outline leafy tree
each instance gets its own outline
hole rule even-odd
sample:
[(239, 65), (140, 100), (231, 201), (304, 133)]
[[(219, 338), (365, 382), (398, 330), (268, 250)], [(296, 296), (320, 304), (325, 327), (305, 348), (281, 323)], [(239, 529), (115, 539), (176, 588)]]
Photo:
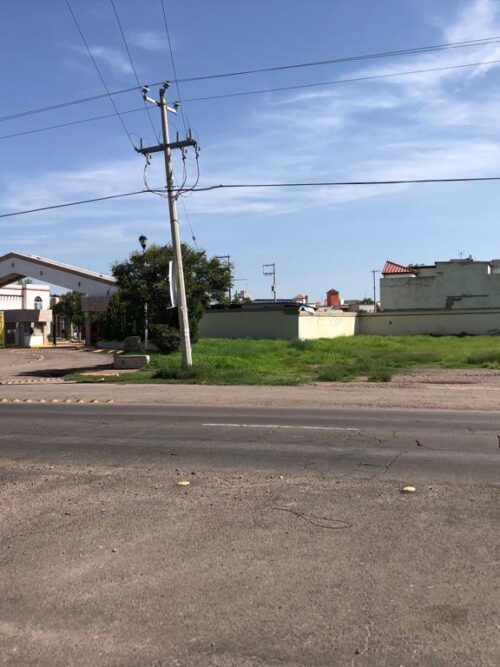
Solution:
[(106, 314), (103, 333), (105, 339), (110, 340), (119, 341), (123, 339), (127, 336), (136, 332), (128, 324), (134, 319), (127, 304), (122, 298), (120, 292), (116, 291), (111, 297)]
[(76, 292), (68, 292), (61, 297), (59, 302), (53, 306), (52, 310), (53, 310), (55, 314), (62, 316), (70, 324), (72, 324), (78, 328), (82, 328), (84, 321), (84, 315), (82, 305), (82, 293)]
[[(147, 299), (149, 323), (154, 331), (154, 325), (167, 325), (179, 328), (178, 313), (177, 308), (171, 308), (169, 276), (169, 262), (174, 259), (172, 245), (161, 246), (151, 245), (143, 252), (132, 252), (127, 260), (115, 263), (111, 270), (118, 283), (120, 299), (123, 303), (127, 314), (129, 334), (135, 331), (142, 332), (144, 327), (144, 303)], [(193, 249), (186, 244), (182, 244), (182, 251), (186, 291), (191, 334), (194, 343), (198, 338), (199, 324), (205, 309), (213, 302), (226, 303), (231, 280), (229, 267), (215, 257), (208, 258), (205, 251)]]

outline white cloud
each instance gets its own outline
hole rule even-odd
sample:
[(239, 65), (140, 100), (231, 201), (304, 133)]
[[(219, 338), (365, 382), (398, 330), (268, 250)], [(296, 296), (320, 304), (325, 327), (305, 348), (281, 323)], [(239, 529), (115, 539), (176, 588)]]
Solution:
[(165, 32), (149, 31), (140, 31), (142, 32), (131, 33), (128, 38), (131, 45), (136, 46), (146, 51), (156, 53), (166, 51), (168, 51), (168, 44)]
[[(90, 50), (98, 65), (103, 64), (115, 75), (120, 76), (134, 74), (126, 52), (122, 49), (100, 45), (92, 45)], [(95, 70), (88, 56), (88, 52), (84, 46), (73, 44), (70, 47), (72, 51), (77, 53), (87, 59), (89, 68)]]
[[(200, 184), (282, 182), (321, 180), (377, 180), (433, 177), (440, 178), (500, 174), (500, 131), (496, 129), (500, 100), (500, 95), (484, 86), (489, 82), (477, 76), (494, 77), (497, 71), (491, 68), (487, 71), (457, 69), (274, 96), (267, 99), (244, 118), (237, 138), (214, 137), (213, 145), (205, 146), (201, 157), (202, 177)], [(27, 181), (11, 175), (3, 177), (6, 183), (2, 197), (6, 209), (22, 209), (46, 205), (55, 202), (142, 189), (142, 165), (136, 158), (124, 161), (111, 161), (68, 171), (55, 171)], [(189, 200), (190, 211), (206, 217), (248, 215), (253, 217), (285, 214), (399, 192), (405, 186), (325, 188), (305, 190), (275, 189), (228, 190), (194, 194)], [(105, 216), (109, 223), (99, 227), (105, 237), (112, 240), (137, 228), (137, 218), (146, 216), (153, 225), (163, 214), (164, 200), (118, 200), (113, 204), (64, 210), (66, 219), (77, 221)], [(500, 34), (499, 4), (488, 0), (464, 3), (457, 17), (442, 28), (441, 42)], [(450, 65), (487, 59), (500, 52), (500, 46), (489, 45), (426, 54), (351, 71), (350, 76)], [(151, 171), (150, 183), (163, 183), (162, 159), (154, 159)], [(195, 171), (190, 164), (190, 183)]]

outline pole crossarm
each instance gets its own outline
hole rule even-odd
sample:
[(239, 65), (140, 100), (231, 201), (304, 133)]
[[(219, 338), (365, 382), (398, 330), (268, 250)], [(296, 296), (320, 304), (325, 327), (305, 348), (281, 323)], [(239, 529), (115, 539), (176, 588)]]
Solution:
[(162, 144), (154, 146), (148, 147), (143, 147), (141, 141), (141, 145), (139, 148), (135, 147), (136, 152), (145, 155), (149, 155), (157, 152), (161, 152), (166, 150), (167, 148), (171, 150), (176, 149), (181, 149), (189, 147), (197, 148), (200, 145), (193, 139), (187, 138), (187, 139), (174, 142), (167, 144)]

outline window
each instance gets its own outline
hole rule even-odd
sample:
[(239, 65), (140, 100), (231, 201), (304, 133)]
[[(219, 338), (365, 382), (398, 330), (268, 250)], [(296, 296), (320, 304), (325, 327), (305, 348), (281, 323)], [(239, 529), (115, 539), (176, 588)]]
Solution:
[(34, 309), (37, 310), (42, 310), (43, 306), (42, 298), (40, 296), (36, 296), (34, 300)]

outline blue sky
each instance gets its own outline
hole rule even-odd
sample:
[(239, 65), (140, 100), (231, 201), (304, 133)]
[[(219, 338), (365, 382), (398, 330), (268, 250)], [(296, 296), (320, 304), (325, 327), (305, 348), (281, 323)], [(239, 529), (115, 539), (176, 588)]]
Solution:
[[(183, 113), (202, 145), (200, 185), (241, 182), (350, 180), (500, 175), (499, 113), (500, 95), (498, 64), (261, 95), (185, 103)], [(239, 288), (249, 288), (256, 297), (270, 296), (269, 279), (262, 276), (262, 263), (277, 262), (277, 296), (290, 297), (300, 292), (318, 301), (330, 287), (338, 288), (344, 298), (371, 296), (371, 268), (381, 268), (387, 258), (403, 263), (427, 263), (466, 254), (482, 260), (500, 256), (498, 222), (500, 183), (232, 191), (193, 194), (184, 201), (199, 245), (210, 254), (231, 254)], [(178, 75), (183, 77), (400, 49), (500, 35), (500, 3), (495, 0), (314, 0), (192, 1), (165, 1)], [(143, 188), (143, 157), (134, 153), (116, 116), (93, 122), (0, 140), (0, 213)], [(0, 7), (1, 115), (102, 93), (102, 86), (71, 19), (64, 0), (25, 0)], [(138, 248), (137, 237), (141, 234), (158, 243), (170, 240), (166, 202), (153, 194), (1, 220), (0, 253), (18, 250), (109, 273), (111, 264)], [(182, 84), (183, 99), (219, 94), (500, 59), (500, 43), (418, 55)], [(159, 0), (114, 0), (142, 83), (173, 78)], [(136, 85), (109, 0), (71, 0), (72, 7), (111, 91)], [(0, 124), (0, 136), (114, 112), (108, 98)], [(134, 141), (154, 142), (147, 115), (142, 111), (123, 116)], [(141, 107), (140, 94), (134, 93), (114, 97), (120, 111)], [(150, 183), (160, 186), (164, 183), (161, 158), (156, 156), (150, 169)], [(181, 235), (188, 243), (192, 233), (180, 205)], [(182, 129), (181, 118), (171, 118), (173, 131)], [(189, 177), (196, 176), (194, 161), (189, 160)], [(158, 111), (152, 110), (154, 122), (159, 125)]]

